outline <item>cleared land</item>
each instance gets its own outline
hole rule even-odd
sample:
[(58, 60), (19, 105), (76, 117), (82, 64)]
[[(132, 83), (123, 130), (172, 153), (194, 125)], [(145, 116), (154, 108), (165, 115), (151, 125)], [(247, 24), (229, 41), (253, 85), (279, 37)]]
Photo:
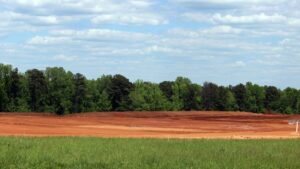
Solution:
[(288, 125), (288, 120), (295, 119), (300, 119), (299, 115), (258, 114), (242, 112), (107, 112), (105, 113), (87, 113), (59, 116), (49, 114), (35, 113), (0, 113), (0, 135), (5, 136), (82, 136), (105, 137), (138, 138), (231, 138), (244, 139), (251, 138), (255, 139), (260, 138), (300, 138), (300, 135), (294, 134), (295, 126)]

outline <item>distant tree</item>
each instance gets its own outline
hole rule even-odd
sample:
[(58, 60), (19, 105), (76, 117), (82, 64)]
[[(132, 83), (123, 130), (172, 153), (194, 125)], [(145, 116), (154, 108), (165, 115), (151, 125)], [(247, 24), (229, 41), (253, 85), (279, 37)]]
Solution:
[(170, 101), (172, 100), (173, 90), (172, 92), (172, 87), (174, 84), (174, 82), (168, 81), (163, 81), (165, 82), (161, 82), (159, 85), (160, 89), (163, 93), (166, 98)]
[(105, 76), (107, 75), (103, 75), (102, 77), (97, 79), (96, 84), (97, 91), (96, 96), (97, 111), (111, 111), (112, 109), (112, 96), (109, 95), (109, 91), (111, 91), (112, 81), (112, 77), (111, 75)]
[(9, 95), (10, 89), (9, 91), (10, 86), (9, 86), (11, 71), (12, 71), (12, 67), (13, 66), (9, 65), (0, 64), (0, 111), (8, 111), (9, 107)]
[(20, 76), (18, 73), (18, 69), (16, 68), (17, 69), (13, 69), (10, 74), (9, 89), (9, 94), (12, 101), (13, 102), (15, 102), (16, 98), (20, 97), (21, 93), (21, 89)]
[[(296, 112), (298, 114), (300, 114), (300, 96), (299, 94), (297, 103)], [(300, 94), (300, 91), (299, 92)]]
[(97, 106), (98, 108), (97, 104), (98, 98), (97, 84), (96, 80), (92, 79), (93, 80), (86, 80), (86, 96), (84, 102), (84, 110), (82, 111), (87, 112), (93, 112), (97, 111)]
[(84, 105), (86, 97), (87, 92), (87, 88), (86, 79), (82, 74), (78, 73), (73, 76), (73, 78), (74, 92), (72, 102), (72, 109), (74, 113), (83, 112), (85, 109)]
[(118, 74), (118, 75), (113, 76), (111, 86), (108, 90), (108, 94), (111, 96), (112, 100), (112, 106), (113, 110), (129, 110), (130, 105), (129, 101), (130, 101), (128, 96), (133, 86), (131, 82), (125, 77), (121, 75)]
[(238, 106), (238, 110), (241, 111), (248, 111), (249, 109), (248, 110), (249, 104), (248, 99), (249, 99), (246, 87), (244, 86), (246, 85), (240, 84), (238, 85), (237, 85), (232, 88), (232, 92), (233, 92)]
[(171, 96), (173, 106), (172, 106), (174, 110), (186, 110), (199, 109), (200, 105), (201, 98), (200, 97), (200, 92), (201, 88), (197, 85), (193, 85), (189, 79), (187, 78), (181, 77), (177, 77), (177, 78), (173, 84), (172, 89), (172, 94), (173, 92), (172, 98)]
[(29, 99), (29, 95), (26, 79), (23, 75), (18, 73), (18, 69), (16, 68), (11, 71), (10, 75), (8, 91), (7, 96), (8, 94), (9, 100), (8, 111), (13, 112), (26, 112), (30, 111), (29, 106), (27, 102)]
[(58, 67), (48, 68), (44, 71), (34, 69), (21, 73), (10, 65), (0, 64), (0, 112), (54, 112), (57, 114), (64, 114), (76, 112), (101, 111), (116, 111), (135, 110), (144, 111), (167, 110), (203, 110), (240, 111), (263, 112), (273, 111), (288, 114), (300, 114), (300, 90), (291, 87), (281, 90), (273, 86), (260, 86), (250, 82), (233, 86), (219, 86), (213, 83), (204, 83), (203, 87), (197, 84), (192, 83), (188, 78), (182, 77), (177, 77), (175, 81), (165, 81), (158, 84), (149, 82), (137, 81), (133, 84), (125, 77), (121, 75), (104, 75), (97, 79), (88, 80), (81, 74), (74, 74)]
[(265, 88), (265, 96), (264, 107), (269, 111), (274, 111), (278, 110), (280, 105), (279, 104), (280, 97), (281, 93), (280, 90), (273, 86), (268, 86), (266, 87)]
[(296, 114), (297, 110), (299, 94), (298, 95), (298, 90), (289, 87), (284, 90), (283, 91), (280, 98), (280, 106), (279, 111), (283, 113), (290, 114)]
[(7, 104), (9, 101), (9, 100), (6, 93), (5, 86), (3, 82), (4, 81), (0, 81), (0, 111), (3, 112), (7, 110)]
[(202, 94), (201, 92), (203, 106), (205, 110), (217, 110), (218, 105), (220, 104), (219, 97), (219, 93), (218, 86), (216, 84), (208, 82), (205, 82), (203, 85), (202, 90)]
[(216, 101), (217, 99), (216, 108), (217, 110), (224, 111), (227, 109), (229, 96), (228, 97), (229, 93), (229, 90), (226, 88), (222, 86), (219, 86), (217, 90), (217, 96)]
[(264, 87), (260, 87), (259, 85), (253, 84), (249, 82), (246, 84), (246, 88), (249, 96), (248, 100), (249, 102), (249, 108), (248, 110), (252, 112), (262, 112), (264, 111), (264, 107), (265, 93)]
[(226, 107), (225, 110), (228, 111), (234, 111), (238, 110), (238, 106), (236, 102), (236, 100), (233, 93), (228, 88), (227, 95)]
[(45, 72), (46, 80), (47, 78), (48, 88), (48, 100), (47, 98), (48, 104), (48, 110), (55, 112), (57, 114), (61, 115), (70, 113), (72, 110), (72, 98), (74, 91), (74, 86), (72, 81), (73, 75), (71, 72), (66, 72), (63, 68), (59, 67), (55, 67), (51, 68), (47, 68)]
[(42, 112), (45, 110), (47, 97), (48, 90), (47, 89), (47, 83), (43, 72), (39, 70), (35, 69), (34, 69), (26, 71), (26, 74), (28, 86), (30, 99), (29, 101), (30, 109), (35, 112)]
[(157, 84), (147, 83), (142, 82), (144, 81), (139, 80), (134, 83), (134, 89), (130, 92), (129, 97), (131, 101), (132, 108), (133, 110), (142, 111), (151, 111), (166, 110), (168, 106), (168, 101), (162, 92)]
[(106, 90), (106, 91), (110, 90), (110, 89), (112, 85), (112, 81), (113, 77), (110, 75), (102, 75), (101, 77), (97, 79), (97, 89), (102, 92), (102, 91)]
[(200, 110), (201, 108), (201, 104), (202, 100), (201, 95), (202, 87), (200, 85), (196, 84), (190, 84), (188, 88), (189, 90), (189, 92), (186, 99), (185, 100), (185, 110)]
[(108, 93), (106, 92), (108, 91), (102, 91), (99, 96), (98, 105), (97, 103), (98, 108), (97, 106), (97, 111), (111, 111), (112, 109), (111, 99)]

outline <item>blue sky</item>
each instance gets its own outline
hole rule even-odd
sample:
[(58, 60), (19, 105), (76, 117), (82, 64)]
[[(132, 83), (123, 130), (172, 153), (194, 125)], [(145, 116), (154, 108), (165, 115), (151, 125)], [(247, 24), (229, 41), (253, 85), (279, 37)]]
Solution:
[(43, 69), (47, 67), (61, 66), (68, 70), (85, 74), (89, 78), (96, 78), (103, 74), (122, 74), (134, 81), (141, 78), (146, 81), (159, 82), (165, 80), (173, 80), (178, 76), (185, 76), (198, 83), (209, 81), (224, 85), (242, 83), (249, 81), (263, 85), (273, 85), (283, 88), (288, 86), (300, 88), (300, 0), (162, 0), (62, 0), (0, 0), (0, 62), (13, 65), (23, 71), (33, 68)]

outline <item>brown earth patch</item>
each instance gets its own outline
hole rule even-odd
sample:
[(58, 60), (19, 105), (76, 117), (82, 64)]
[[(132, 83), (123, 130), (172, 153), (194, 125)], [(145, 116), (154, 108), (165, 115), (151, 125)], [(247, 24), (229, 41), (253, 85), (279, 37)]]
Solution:
[(300, 138), (300, 135), (295, 133), (295, 126), (288, 124), (288, 120), (296, 119), (300, 119), (300, 115), (258, 114), (243, 112), (227, 112), (205, 111), (198, 112), (193, 111), (191, 112), (122, 112), (88, 113), (75, 114), (63, 116), (58, 116), (50, 114), (38, 113), (0, 113), (0, 135), (5, 136), (82, 136), (105, 137), (140, 138), (208, 138), (241, 139), (276, 138)]

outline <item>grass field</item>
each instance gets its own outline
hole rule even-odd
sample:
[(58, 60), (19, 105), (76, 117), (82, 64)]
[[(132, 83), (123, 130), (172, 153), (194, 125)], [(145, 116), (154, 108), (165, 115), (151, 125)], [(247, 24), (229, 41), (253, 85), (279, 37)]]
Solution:
[(137, 169), (158, 168), (164, 169), (173, 168), (205, 168), (212, 169), (216, 168), (229, 169), (237, 168), (239, 169), (252, 168), (256, 169), (263, 168), (267, 168), (300, 169), (300, 140), (174, 140), (152, 139), (112, 139), (90, 138), (68, 137), (36, 138), (8, 137), (0, 137), (0, 168), (28, 168), (32, 169), (37, 168), (39, 169), (44, 168), (68, 168), (72, 169), (81, 168), (113, 168), (117, 169), (124, 168), (128, 169), (133, 168)]

